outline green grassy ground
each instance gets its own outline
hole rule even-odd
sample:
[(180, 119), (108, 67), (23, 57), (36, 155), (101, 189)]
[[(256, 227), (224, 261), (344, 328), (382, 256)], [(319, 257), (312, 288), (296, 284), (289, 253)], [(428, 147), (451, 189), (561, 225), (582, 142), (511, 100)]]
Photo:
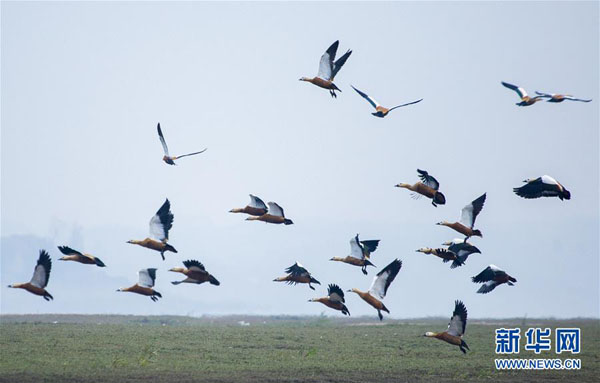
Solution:
[[(519, 381), (596, 381), (600, 375), (600, 324), (598, 320), (562, 321), (543, 320), (513, 321), (470, 321), (465, 338), (472, 351), (465, 356), (456, 348), (442, 342), (420, 336), (426, 331), (444, 329), (446, 321), (439, 319), (373, 322), (369, 319), (238, 317), (192, 319), (179, 317), (79, 316), (2, 316), (0, 324), (0, 382), (191, 382), (203, 381), (226, 382), (317, 382), (478, 381), (510, 382)], [(538, 356), (544, 358), (581, 358), (583, 368), (578, 371), (495, 371), (494, 330), (502, 326), (519, 327), (557, 327), (574, 326), (582, 328), (583, 351), (578, 355), (556, 355), (553, 349)], [(533, 352), (521, 351), (520, 358), (536, 358)], [(242, 319), (250, 324), (240, 326)]]

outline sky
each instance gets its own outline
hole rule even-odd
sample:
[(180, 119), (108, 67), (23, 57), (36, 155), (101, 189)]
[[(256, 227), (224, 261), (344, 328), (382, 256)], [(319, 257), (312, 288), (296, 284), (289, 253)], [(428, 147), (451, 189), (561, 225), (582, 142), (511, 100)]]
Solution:
[[(599, 45), (598, 2), (195, 3), (131, 2), (43, 3), (1, 2), (1, 190), (0, 313), (66, 313), (210, 315), (238, 314), (342, 316), (309, 298), (325, 296), (328, 282), (367, 291), (376, 272), (398, 257), (404, 264), (384, 301), (393, 318), (449, 316), (455, 299), (464, 300), (471, 318), (532, 317), (599, 317)], [(458, 220), (461, 208), (486, 191), (487, 201), (476, 223), (484, 237), (470, 239), (483, 253), (470, 256), (465, 266), (452, 270), (435, 257), (415, 252), (419, 247), (436, 247), (459, 235), (435, 222)], [(148, 237), (148, 222), (167, 197), (175, 217), (169, 242), (180, 251), (161, 261), (159, 253), (125, 242)], [(354, 51), (334, 81), (342, 92), (333, 100), (326, 91), (297, 79), (316, 75), (322, 53), (339, 38), (338, 54)], [(247, 205), (249, 193), (280, 204), (294, 224), (287, 226), (244, 221), (245, 216), (227, 211)], [(525, 201), (511, 191), (525, 180), (546, 174), (558, 179), (573, 194), (570, 202), (551, 198)], [(41, 248), (48, 250), (54, 262), (47, 290), (56, 298), (52, 303), (6, 285), (29, 280)], [(413, 200), (408, 191), (393, 187), (397, 182), (416, 183), (416, 168), (428, 170), (440, 182), (447, 204), (434, 208), (428, 199)], [(349, 240), (358, 232), (362, 239), (381, 239), (367, 277), (358, 268), (328, 260), (350, 254)], [(533, 93), (537, 90), (595, 99), (589, 103), (540, 103), (521, 109), (516, 94), (500, 85), (501, 80), (514, 83)], [(199, 259), (222, 285), (170, 285), (183, 276), (167, 271), (188, 259)], [(503, 285), (488, 295), (475, 294), (479, 286), (469, 280), (492, 263), (519, 280), (514, 287)], [(156, 304), (148, 298), (115, 290), (136, 283), (139, 268), (158, 267), (156, 287), (164, 297)], [(271, 281), (298, 260), (322, 283), (314, 292), (305, 285), (289, 286)], [(59, 244), (101, 257), (106, 269), (60, 261)], [(351, 89), (351, 83), (388, 107), (422, 98), (423, 102), (393, 111), (384, 119), (373, 117), (370, 105)], [(179, 160), (177, 166), (166, 166), (155, 129), (160, 122), (172, 155), (209, 148), (204, 154)], [(353, 316), (377, 314), (356, 295), (346, 294), (347, 305)]]

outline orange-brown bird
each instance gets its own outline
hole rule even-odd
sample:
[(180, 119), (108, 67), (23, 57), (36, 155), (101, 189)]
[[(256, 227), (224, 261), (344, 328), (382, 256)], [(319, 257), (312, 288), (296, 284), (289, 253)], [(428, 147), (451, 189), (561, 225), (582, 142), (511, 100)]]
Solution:
[(31, 280), (27, 283), (16, 283), (7, 286), (10, 288), (21, 288), (33, 294), (41, 296), (47, 301), (53, 300), (53, 296), (45, 290), (48, 283), (52, 264), (48, 253), (42, 249), (39, 253), (39, 257)]

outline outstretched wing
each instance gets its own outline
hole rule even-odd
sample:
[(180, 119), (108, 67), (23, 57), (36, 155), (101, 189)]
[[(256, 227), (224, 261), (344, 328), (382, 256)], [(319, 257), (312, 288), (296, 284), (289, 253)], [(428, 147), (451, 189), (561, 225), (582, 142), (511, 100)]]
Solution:
[(533, 199), (543, 197), (549, 197), (558, 196), (560, 193), (560, 188), (558, 182), (551, 177), (547, 176), (539, 177), (535, 179), (527, 181), (525, 185), (517, 188), (513, 188), (514, 193), (521, 197), (528, 199)]
[(82, 253), (71, 248), (67, 246), (58, 246), (58, 248), (61, 252), (62, 253), (66, 255), (76, 255), (83, 256), (83, 254)]
[(188, 156), (190, 156), (203, 153), (204, 152), (208, 149), (206, 148), (198, 152), (195, 152), (182, 155), (177, 156), (172, 159), (179, 159)]
[(369, 292), (371, 295), (376, 296), (382, 299), (386, 296), (387, 290), (391, 283), (395, 278), (402, 266), (402, 261), (396, 259), (388, 265), (377, 274), (374, 278), (371, 286)]
[(467, 320), (467, 309), (462, 301), (456, 300), (455, 303), (455, 308), (452, 316), (449, 323), (447, 333), (454, 336), (461, 336), (465, 333)]
[(263, 209), (267, 210), (267, 206), (265, 204), (260, 198), (250, 194), (250, 202), (249, 206), (254, 208)]
[(587, 102), (591, 102), (593, 100), (591, 99), (583, 99), (575, 98), (572, 96), (567, 95), (566, 94), (565, 99), (573, 101)]
[(269, 210), (269, 214), (274, 216), (285, 217), (283, 208), (280, 207), (277, 203), (273, 202), (268, 202)]
[(205, 271), (205, 269), (204, 265), (200, 262), (196, 260), (188, 260), (183, 262), (184, 266), (188, 269), (196, 271)]
[(504, 86), (516, 92), (519, 96), (521, 98), (527, 97), (527, 95), (526, 91), (522, 88), (512, 84), (504, 82), (501, 82), (503, 86)]
[(461, 218), (460, 223), (468, 227), (473, 228), (476, 218), (482, 209), (486, 198), (486, 193), (485, 193), (464, 207), (461, 212)]
[(169, 156), (168, 148), (162, 132), (160, 125), (158, 122), (157, 129), (159, 137), (159, 138), (163, 147), (164, 153), (165, 156)]
[(149, 288), (153, 287), (155, 282), (156, 276), (156, 268), (149, 268), (147, 269), (143, 269), (138, 272), (138, 277), (139, 279), (138, 284), (143, 287), (147, 287)]
[(328, 80), (334, 80), (334, 79), (336, 75), (344, 64), (353, 51), (349, 50), (346, 53), (337, 60), (335, 62), (333, 65), (332, 74), (330, 79)]
[(489, 265), (489, 266), (477, 275), (471, 278), (474, 283), (482, 283), (487, 282), (493, 280), (496, 276), (500, 276), (506, 274), (505, 272), (494, 265)]
[(421, 179), (422, 183), (431, 188), (437, 191), (439, 188), (439, 183), (433, 176), (429, 175), (427, 171), (423, 170), (417, 169), (417, 171), (419, 174), (419, 178)]
[(330, 80), (333, 76), (333, 63), (339, 43), (339, 41), (335, 41), (327, 50), (321, 57), (319, 65), (319, 70), (317, 76), (321, 78), (326, 80)]
[(51, 269), (51, 260), (48, 253), (44, 250), (40, 250), (38, 260), (30, 283), (35, 286), (39, 288), (44, 288), (47, 286)]
[(398, 108), (414, 104), (421, 102), (424, 99), (421, 99), (411, 102), (395, 106), (391, 108), (390, 108), (388, 112), (390, 112), (395, 109)]
[(350, 256), (357, 259), (362, 260), (364, 259), (364, 256), (363, 251), (360, 245), (358, 233), (355, 237), (351, 238), (350, 242), (351, 250)]
[(344, 297), (344, 293), (339, 286), (334, 284), (330, 284), (328, 287), (328, 296), (331, 301), (345, 303)]
[(294, 276), (300, 276), (309, 275), (309, 272), (302, 265), (297, 262), (295, 264), (289, 267), (285, 270), (288, 274), (290, 274)]
[(155, 238), (161, 241), (165, 241), (168, 240), (168, 233), (172, 226), (174, 216), (170, 210), (170, 203), (167, 198), (164, 203), (154, 216), (151, 218), (150, 225), (150, 235)]
[(363, 250), (364, 256), (368, 258), (372, 252), (376, 251), (377, 248), (380, 241), (381, 240), (367, 240), (363, 241), (359, 241), (363, 246)]
[(369, 96), (365, 93), (359, 90), (353, 86), (351, 85), (352, 88), (361, 96), (365, 99), (375, 108), (376, 108), (380, 105), (379, 104), (376, 100)]
[(541, 97), (546, 98), (552, 98), (555, 94), (546, 93), (537, 91), (535, 91), (536, 94)]

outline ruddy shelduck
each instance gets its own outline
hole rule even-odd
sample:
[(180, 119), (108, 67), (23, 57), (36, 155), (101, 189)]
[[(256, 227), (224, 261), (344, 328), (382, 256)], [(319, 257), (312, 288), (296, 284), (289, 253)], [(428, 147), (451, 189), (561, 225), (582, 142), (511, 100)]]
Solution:
[(505, 283), (510, 286), (514, 286), (517, 281), (516, 279), (509, 275), (503, 270), (492, 264), (485, 269), (475, 277), (472, 277), (472, 281), (475, 283), (484, 283), (476, 293), (486, 294), (490, 292), (500, 285)]
[(466, 236), (465, 240), (472, 236), (477, 236), (482, 237), (481, 231), (473, 228), (477, 216), (481, 211), (486, 199), (486, 193), (485, 193), (473, 201), (462, 209), (460, 222), (451, 223), (444, 221), (437, 223), (438, 225), (447, 226)]
[(308, 301), (311, 302), (319, 302), (335, 310), (341, 311), (345, 315), (350, 316), (349, 310), (345, 305), (344, 293), (338, 285), (334, 284), (329, 284), (328, 289), (328, 296), (321, 298), (313, 298)]
[(288, 274), (283, 277), (279, 277), (273, 280), (277, 282), (286, 282), (291, 285), (294, 284), (308, 284), (309, 289), (316, 290), (310, 283), (320, 284), (320, 282), (313, 277), (307, 269), (303, 267), (300, 263), (296, 262), (295, 264), (284, 270)]
[(176, 281), (170, 282), (174, 285), (177, 285), (183, 283), (201, 284), (207, 282), (213, 285), (219, 286), (220, 282), (212, 275), (206, 271), (205, 266), (200, 262), (196, 260), (188, 260), (183, 262), (184, 268), (178, 267), (169, 269), (169, 271), (174, 272), (178, 272), (184, 274), (187, 278), (181, 281)]
[(171, 165), (176, 165), (175, 160), (188, 156), (199, 154), (204, 152), (208, 149), (206, 148), (202, 150), (202, 151), (190, 153), (182, 155), (176, 156), (170, 156), (169, 153), (168, 148), (161, 129), (160, 124), (159, 122), (157, 126), (158, 135), (164, 151), (163, 161), (168, 164)]
[(332, 97), (337, 97), (335, 91), (341, 91), (333, 82), (336, 75), (344, 64), (353, 51), (349, 50), (342, 56), (338, 60), (334, 62), (339, 43), (339, 41), (335, 41), (321, 57), (317, 76), (312, 78), (303, 77), (299, 80), (309, 82), (319, 87), (329, 90)]
[(533, 199), (543, 197), (557, 197), (561, 200), (569, 200), (571, 197), (571, 193), (560, 183), (549, 175), (544, 175), (534, 179), (523, 180), (526, 184), (512, 190), (519, 196), (528, 199)]
[(422, 247), (424, 248), (417, 249), (416, 252), (421, 252), (421, 253), (433, 255), (442, 259), (444, 263), (452, 261), (450, 268), (454, 269), (455, 268), (463, 265), (465, 263), (459, 259), (457, 254), (447, 249), (439, 248), (435, 248)]
[(254, 216), (261, 216), (267, 213), (268, 209), (264, 202), (258, 197), (250, 194), (250, 203), (243, 208), (235, 208), (228, 211), (231, 213), (243, 213), (248, 214)]
[(445, 196), (439, 191), (439, 182), (425, 170), (417, 169), (421, 182), (418, 182), (412, 185), (404, 183), (400, 183), (394, 186), (401, 188), (404, 188), (412, 191), (413, 198), (418, 199), (421, 195), (426, 197), (432, 199), (432, 205), (436, 208), (438, 204), (443, 206), (446, 202)]
[(99, 267), (105, 267), (105, 264), (98, 258), (89, 254), (85, 254), (75, 250), (67, 246), (58, 246), (58, 249), (65, 255), (58, 260), (69, 261), (73, 261), (78, 262), (84, 264), (91, 264), (96, 265)]
[(285, 218), (284, 211), (277, 203), (273, 202), (268, 202), (269, 209), (266, 213), (260, 216), (253, 216), (246, 218), (246, 220), (253, 221), (262, 221), (266, 223), (292, 225), (290, 224), (294, 224), (292, 220)]
[(481, 253), (479, 249), (468, 242), (464, 239), (455, 239), (451, 241), (444, 242), (443, 245), (448, 246), (448, 250), (456, 254), (459, 261), (464, 264), (466, 261), (469, 255), (476, 253)]
[(402, 267), (402, 261), (395, 259), (375, 276), (368, 292), (364, 292), (354, 288), (353, 288), (347, 292), (353, 292), (370, 305), (377, 310), (379, 319), (382, 320), (383, 318), (381, 311), (385, 311), (389, 314), (390, 312), (385, 305), (381, 301), (385, 296), (390, 285)]
[(406, 106), (418, 103), (424, 99), (421, 99), (411, 102), (400, 105), (395, 106), (389, 109), (380, 105), (377, 101), (365, 93), (359, 90), (351, 85), (352, 88), (361, 96), (365, 99), (375, 108), (376, 112), (370, 114), (374, 116), (382, 118), (386, 116), (390, 112), (395, 109)]
[(356, 236), (350, 239), (351, 253), (345, 257), (333, 257), (329, 260), (346, 263), (352, 265), (361, 267), (363, 274), (367, 275), (367, 266), (371, 266), (375, 267), (375, 265), (370, 262), (370, 254), (376, 250), (380, 241), (381, 240), (373, 240), (359, 241), (359, 233)]
[(534, 104), (539, 101), (541, 101), (544, 99), (540, 96), (530, 97), (527, 93), (524, 88), (505, 82), (501, 82), (503, 86), (516, 92), (521, 100), (518, 104), (517, 102), (516, 105), (521, 106), (529, 106)]
[(7, 286), (10, 288), (21, 288), (31, 293), (42, 297), (47, 301), (53, 300), (53, 296), (45, 289), (48, 283), (52, 265), (52, 263), (48, 253), (42, 249), (39, 253), (39, 257), (31, 280), (27, 283), (16, 283)]
[(151, 219), (149, 224), (150, 230), (150, 234), (152, 238), (148, 237), (143, 240), (133, 240), (127, 241), (127, 243), (134, 244), (160, 252), (162, 259), (165, 260), (164, 254), (167, 250), (176, 253), (178, 252), (174, 247), (167, 243), (169, 231), (172, 226), (174, 216), (170, 210), (170, 203), (167, 198), (164, 203), (154, 216)]
[(150, 297), (152, 301), (156, 302), (158, 298), (162, 298), (162, 295), (157, 291), (153, 289), (155, 284), (156, 274), (156, 268), (146, 268), (148, 269), (143, 269), (138, 272), (138, 283), (130, 287), (124, 288), (120, 288), (116, 291), (121, 292), (130, 292)]
[(545, 93), (536, 91), (536, 92), (540, 97), (547, 98), (547, 102), (556, 103), (560, 103), (566, 100), (583, 102), (587, 103), (592, 101), (592, 99), (582, 99), (576, 98), (571, 95), (563, 94)]
[(441, 340), (450, 344), (458, 346), (463, 353), (466, 354), (466, 350), (470, 350), (467, 344), (462, 338), (466, 330), (467, 318), (467, 309), (462, 301), (456, 300), (454, 311), (449, 323), (448, 328), (445, 332), (438, 333), (434, 332), (427, 332), (423, 335), (426, 337), (432, 337)]

